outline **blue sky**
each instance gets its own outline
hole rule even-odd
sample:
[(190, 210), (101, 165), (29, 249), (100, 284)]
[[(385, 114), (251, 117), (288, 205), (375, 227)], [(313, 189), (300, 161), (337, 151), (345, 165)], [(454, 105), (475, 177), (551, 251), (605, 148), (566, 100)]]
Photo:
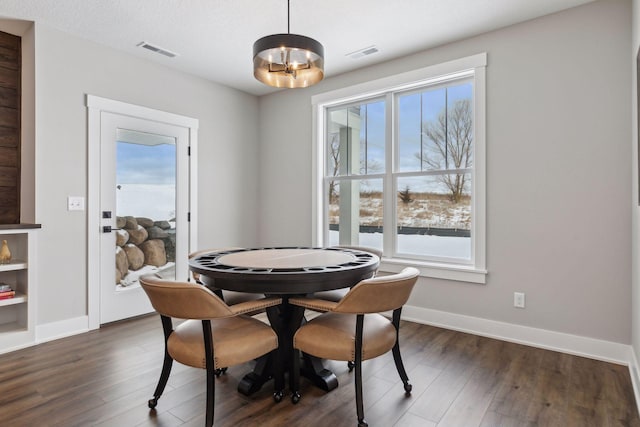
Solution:
[(176, 147), (172, 144), (148, 145), (137, 144), (122, 142), (117, 142), (117, 157), (116, 178), (117, 184), (144, 184), (167, 185), (175, 185), (176, 165)]
[[(400, 118), (399, 129), (400, 171), (420, 171), (420, 160), (415, 156), (420, 150), (422, 123), (436, 120), (441, 111), (445, 108), (445, 102), (451, 105), (458, 99), (472, 99), (472, 83), (463, 84), (400, 96), (399, 101)], [(376, 164), (384, 167), (385, 102), (379, 101), (363, 105), (361, 112), (364, 116), (360, 134), (361, 140), (367, 139), (367, 157), (368, 164)], [(381, 173), (385, 170), (369, 170), (368, 173)], [(420, 104), (422, 99), (422, 110)], [(363, 157), (364, 152), (360, 152)]]
[[(422, 124), (431, 121), (435, 121), (448, 104), (449, 108), (456, 101), (462, 99), (472, 99), (473, 87), (471, 82), (466, 82), (461, 84), (419, 92), (400, 95), (399, 100), (399, 171), (404, 172), (421, 171), (421, 161), (416, 155), (420, 152), (421, 142)], [(360, 110), (361, 118), (360, 141), (367, 140), (367, 148), (360, 151), (362, 157), (367, 156), (368, 174), (384, 173), (385, 139), (385, 101), (376, 101), (362, 105)], [(446, 188), (435, 188), (442, 186), (434, 178), (404, 178), (399, 184), (399, 189), (404, 189), (408, 184), (412, 189), (422, 191), (427, 188), (431, 191), (437, 191), (448, 192)], [(373, 180), (367, 180), (366, 185), (371, 189), (381, 190), (381, 181)]]

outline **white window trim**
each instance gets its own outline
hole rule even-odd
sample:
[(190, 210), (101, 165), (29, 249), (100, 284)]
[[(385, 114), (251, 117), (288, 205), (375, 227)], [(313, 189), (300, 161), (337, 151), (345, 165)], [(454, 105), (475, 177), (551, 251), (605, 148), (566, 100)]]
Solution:
[[(396, 91), (453, 79), (473, 70), (474, 88), (474, 163), (472, 185), (472, 233), (474, 233), (472, 252), (473, 265), (453, 264), (442, 264), (395, 258), (382, 258), (380, 271), (397, 272), (406, 266), (415, 266), (420, 270), (422, 276), (485, 284), (487, 272), (486, 267), (486, 157), (485, 152), (486, 124), (486, 77), (487, 53), (481, 53), (470, 56), (376, 80), (316, 95), (311, 98), (313, 114), (312, 121), (313, 144), (312, 157), (312, 241), (315, 246), (323, 246), (324, 204), (321, 189), (325, 160), (323, 114), (324, 108), (364, 98), (373, 97), (391, 91)], [(385, 253), (390, 253), (385, 246)]]

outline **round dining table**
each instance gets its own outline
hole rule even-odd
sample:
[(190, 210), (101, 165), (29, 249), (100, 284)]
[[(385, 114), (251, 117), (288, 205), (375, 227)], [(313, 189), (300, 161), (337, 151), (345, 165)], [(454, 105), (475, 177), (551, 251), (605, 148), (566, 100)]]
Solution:
[[(295, 332), (304, 320), (304, 309), (287, 303), (290, 297), (308, 295), (318, 292), (352, 287), (362, 280), (374, 276), (380, 261), (377, 255), (360, 249), (343, 247), (268, 247), (266, 248), (239, 248), (201, 253), (189, 261), (189, 269), (200, 275), (200, 279), (208, 288), (267, 295), (276, 295), (283, 298), (283, 304), (267, 309), (267, 316), (278, 337), (282, 353), (287, 356), (292, 354), (292, 343)], [(324, 367), (319, 359), (303, 354), (301, 373), (317, 386), (327, 391), (334, 389), (338, 385), (336, 376)], [(265, 357), (258, 360), (254, 370), (243, 378), (238, 386), (238, 391), (245, 395), (249, 395), (259, 390), (263, 384), (272, 377), (273, 361), (271, 357)], [(288, 359), (284, 358), (285, 370), (289, 367)]]

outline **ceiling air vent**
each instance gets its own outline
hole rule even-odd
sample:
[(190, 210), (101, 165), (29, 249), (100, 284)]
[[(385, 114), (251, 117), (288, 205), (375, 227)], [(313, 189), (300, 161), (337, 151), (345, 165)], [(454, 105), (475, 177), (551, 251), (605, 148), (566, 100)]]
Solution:
[(347, 56), (353, 59), (358, 59), (378, 52), (379, 51), (377, 47), (375, 46), (371, 46), (353, 52), (346, 55)]
[(156, 53), (172, 58), (177, 56), (177, 54), (168, 50), (162, 48), (152, 44), (145, 42), (141, 42), (136, 46), (144, 48)]

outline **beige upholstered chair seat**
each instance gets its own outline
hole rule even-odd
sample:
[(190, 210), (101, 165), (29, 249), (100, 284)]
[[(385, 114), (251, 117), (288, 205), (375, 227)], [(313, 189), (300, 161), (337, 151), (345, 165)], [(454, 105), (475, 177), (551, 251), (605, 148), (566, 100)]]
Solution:
[[(257, 358), (277, 348), (278, 344), (277, 337), (272, 328), (258, 320), (247, 316), (238, 316), (229, 318), (211, 319), (211, 326), (213, 338), (214, 358), (214, 368), (218, 369), (247, 362)], [(172, 358), (186, 365), (206, 370), (206, 360), (202, 324), (201, 320), (187, 320), (178, 326), (170, 336), (167, 343), (168, 351)]]
[[(356, 324), (356, 317), (352, 315), (339, 313), (328, 313), (310, 321), (294, 335), (294, 347), (303, 348), (308, 352), (318, 357), (331, 360), (350, 361), (355, 360)], [(372, 359), (389, 351), (393, 348), (396, 340), (396, 329), (388, 319), (378, 314), (372, 314), (364, 317), (362, 360)]]

